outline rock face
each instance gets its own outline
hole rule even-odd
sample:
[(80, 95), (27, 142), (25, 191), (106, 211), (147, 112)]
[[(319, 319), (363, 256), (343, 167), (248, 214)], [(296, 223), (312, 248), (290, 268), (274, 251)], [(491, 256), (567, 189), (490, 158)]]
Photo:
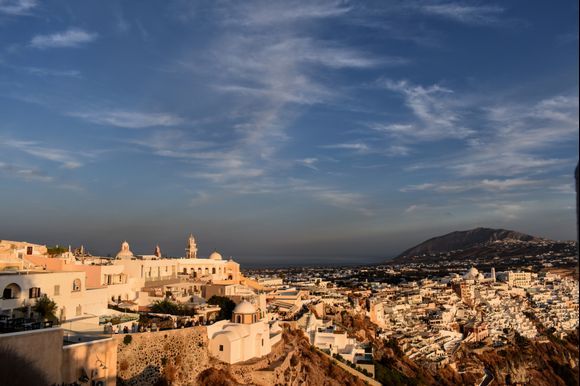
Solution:
[[(192, 328), (182, 329), (114, 336), (118, 343), (117, 356), (117, 372), (118, 380), (117, 385), (153, 385), (164, 381), (176, 385), (184, 385), (191, 384), (191, 378), (211, 366), (207, 348), (207, 335), (204, 327), (196, 327)], [(122, 341), (128, 336), (133, 337), (129, 343)]]
[(441, 253), (459, 249), (466, 249), (480, 245), (484, 245), (495, 241), (502, 240), (539, 241), (543, 239), (529, 235), (510, 230), (486, 228), (476, 228), (471, 230), (451, 232), (445, 235), (432, 238), (425, 241), (401, 253), (396, 259), (412, 256), (419, 256), (425, 254)]
[(134, 334), (128, 343), (123, 342), (128, 335), (118, 335), (114, 336), (118, 343), (117, 358), (117, 385), (175, 385), (261, 385), (265, 386), (280, 385), (318, 385), (339, 386), (344, 385), (361, 386), (365, 384), (362, 380), (339, 367), (321, 353), (310, 348), (307, 339), (301, 331), (288, 327), (283, 331), (283, 340), (275, 345), (269, 355), (233, 365), (221, 362), (209, 356), (207, 348), (207, 334), (204, 326), (184, 329)]

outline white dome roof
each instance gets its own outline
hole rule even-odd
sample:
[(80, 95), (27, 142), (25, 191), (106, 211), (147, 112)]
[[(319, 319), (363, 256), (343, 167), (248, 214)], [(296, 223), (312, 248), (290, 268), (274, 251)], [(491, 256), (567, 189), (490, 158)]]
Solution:
[(215, 251), (210, 254), (209, 259), (216, 260), (222, 260), (222, 255), (220, 254), (216, 251)]
[(479, 273), (479, 271), (474, 267), (472, 267), (464, 274), (463, 279), (469, 279), (473, 280), (476, 279)]
[(256, 313), (256, 310), (253, 304), (249, 302), (244, 300), (237, 305), (233, 311), (234, 314), (252, 314)]

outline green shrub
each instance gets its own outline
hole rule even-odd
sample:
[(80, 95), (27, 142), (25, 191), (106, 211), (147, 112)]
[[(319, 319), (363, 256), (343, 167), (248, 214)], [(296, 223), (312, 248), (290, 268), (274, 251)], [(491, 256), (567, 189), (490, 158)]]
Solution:
[(126, 345), (129, 345), (132, 341), (132, 335), (125, 335), (123, 339), (123, 343)]
[(209, 299), (208, 299), (207, 303), (213, 305), (217, 305), (221, 308), (217, 317), (217, 320), (230, 320), (232, 316), (232, 313), (236, 305), (232, 300), (226, 297), (214, 295)]

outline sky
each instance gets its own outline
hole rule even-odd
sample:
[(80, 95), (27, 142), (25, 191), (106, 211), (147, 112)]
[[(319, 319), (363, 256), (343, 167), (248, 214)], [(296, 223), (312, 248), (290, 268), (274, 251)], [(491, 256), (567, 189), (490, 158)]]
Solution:
[(203, 257), (214, 249), (243, 263), (335, 263), (381, 261), (429, 237), (480, 226), (505, 228), (556, 239), (575, 239), (576, 221), (573, 172), (578, 160), (578, 3), (574, 1), (324, 1), (72, 1), (0, 0), (0, 239), (76, 246), (83, 244), (92, 254), (115, 254), (125, 238), (135, 253), (150, 254), (158, 242), (164, 254), (182, 257), (188, 235), (193, 232)]

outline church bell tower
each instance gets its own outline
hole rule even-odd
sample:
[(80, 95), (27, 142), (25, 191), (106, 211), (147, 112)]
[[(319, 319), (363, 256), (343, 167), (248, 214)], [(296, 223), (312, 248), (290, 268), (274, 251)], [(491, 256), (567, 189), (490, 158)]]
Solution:
[(197, 248), (195, 240), (192, 234), (190, 234), (186, 250), (186, 258), (193, 259), (197, 258)]

